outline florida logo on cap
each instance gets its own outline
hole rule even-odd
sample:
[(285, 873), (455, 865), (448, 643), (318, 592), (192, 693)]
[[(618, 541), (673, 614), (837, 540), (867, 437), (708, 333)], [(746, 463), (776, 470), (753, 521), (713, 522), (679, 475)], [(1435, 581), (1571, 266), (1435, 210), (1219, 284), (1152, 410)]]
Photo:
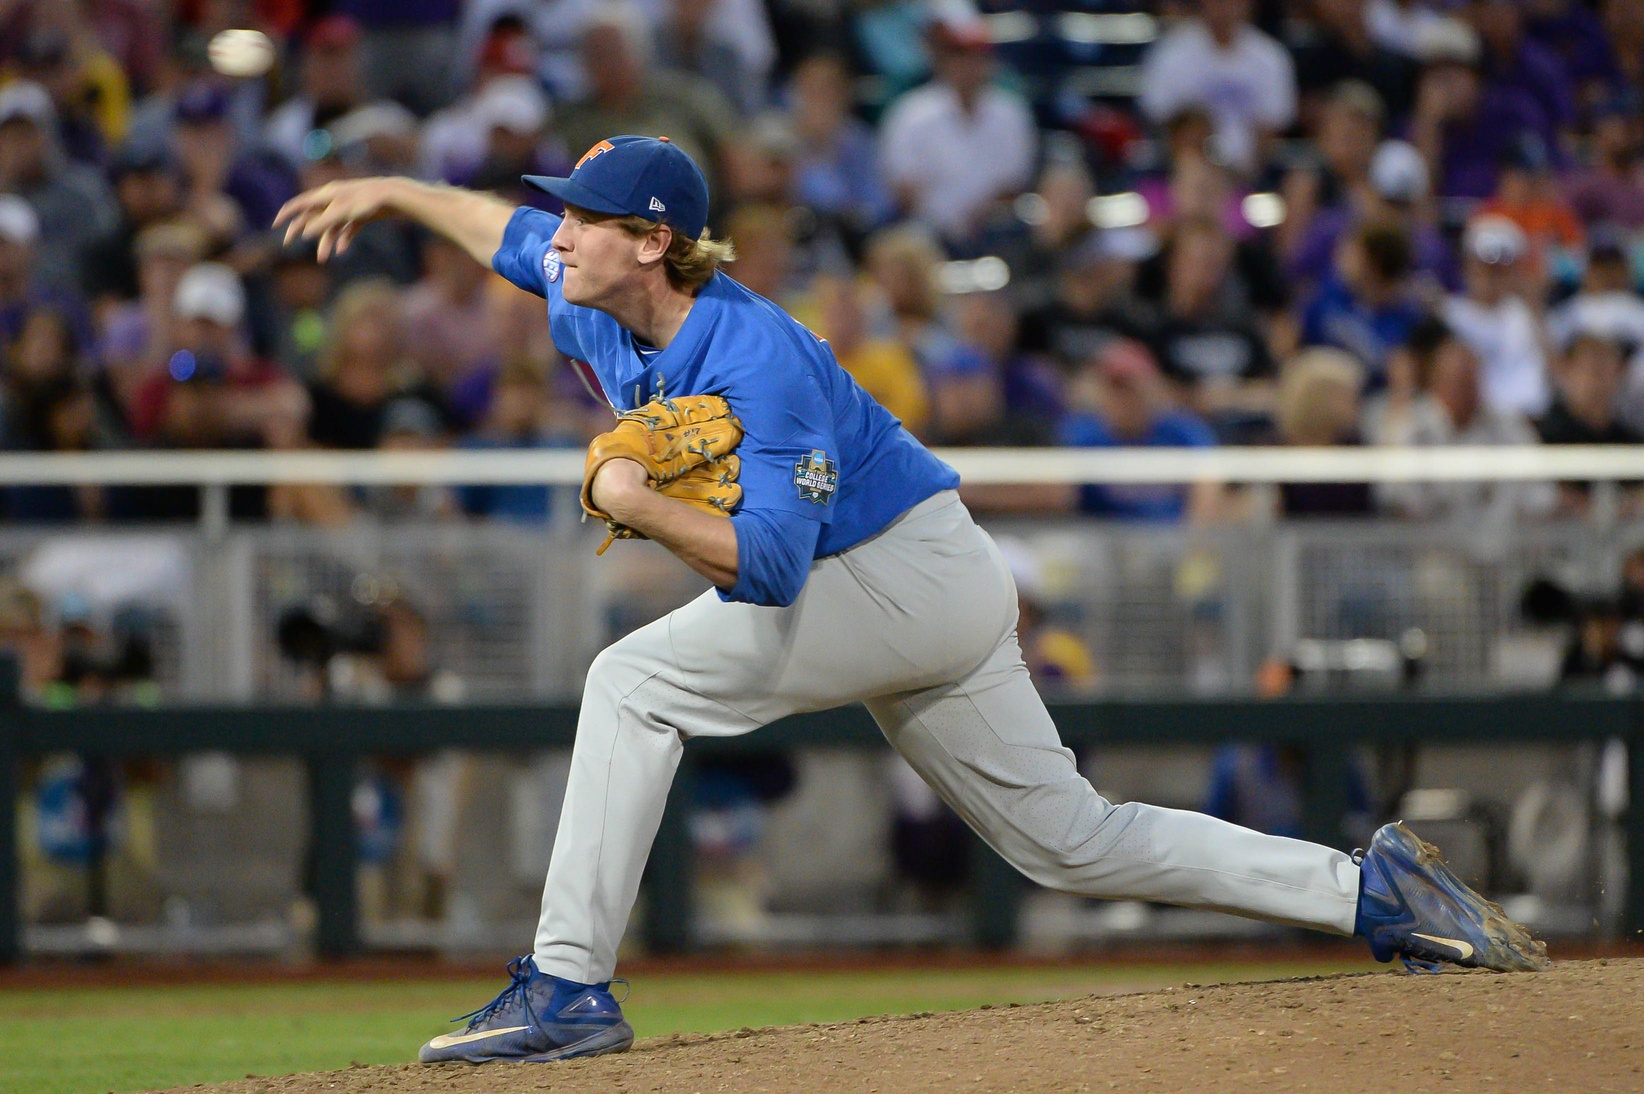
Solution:
[(614, 148), (612, 142), (608, 140), (601, 140), (587, 151), (575, 164), (575, 168), (580, 168), (590, 160)]

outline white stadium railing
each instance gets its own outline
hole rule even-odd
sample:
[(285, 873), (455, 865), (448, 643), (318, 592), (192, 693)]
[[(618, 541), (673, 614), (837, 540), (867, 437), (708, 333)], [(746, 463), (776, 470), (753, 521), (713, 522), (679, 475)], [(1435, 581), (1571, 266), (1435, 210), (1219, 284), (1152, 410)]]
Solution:
[[(971, 485), (1046, 483), (1169, 484), (1208, 481), (1231, 483), (1505, 481), (1644, 481), (1644, 446), (1527, 446), (1425, 448), (1391, 447), (1166, 449), (996, 448), (938, 449), (937, 453)], [(269, 483), (406, 484), (522, 484), (571, 485), (581, 483), (584, 455), (579, 449), (547, 449), (523, 451), (350, 452), (181, 452), (21, 453), (0, 455), (0, 485), (198, 485), (203, 487)]]

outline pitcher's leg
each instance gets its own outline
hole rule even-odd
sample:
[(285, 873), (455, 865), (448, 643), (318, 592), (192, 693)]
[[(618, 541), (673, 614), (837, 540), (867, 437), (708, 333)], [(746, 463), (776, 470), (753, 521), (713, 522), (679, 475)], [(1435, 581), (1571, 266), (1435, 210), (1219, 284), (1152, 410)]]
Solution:
[(759, 723), (685, 688), (674, 661), (667, 617), (632, 633), (597, 656), (588, 673), (564, 802), (546, 881), (533, 955), (539, 971), (582, 983), (597, 983), (609, 979), (682, 752), (682, 734), (707, 732), (725, 736), (751, 730)]
[(868, 705), (890, 742), (986, 841), (1032, 880), (1053, 888), (1093, 897), (1137, 899), (1215, 910), (1351, 935), (1359, 888), (1359, 869), (1347, 855), (1323, 846), (1254, 832), (1201, 814), (1134, 803), (1111, 806), (1078, 774), (1072, 753), (1061, 745), (1052, 721), (1023, 664), (1013, 635), (979, 669), (955, 684), (873, 700)]

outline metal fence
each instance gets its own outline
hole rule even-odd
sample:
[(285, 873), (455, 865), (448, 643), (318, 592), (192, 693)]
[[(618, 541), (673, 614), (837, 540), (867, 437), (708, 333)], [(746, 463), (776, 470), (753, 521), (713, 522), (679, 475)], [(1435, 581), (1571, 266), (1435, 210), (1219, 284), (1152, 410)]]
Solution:
[[(463, 698), (492, 701), (572, 697), (591, 658), (603, 645), (703, 590), (707, 586), (654, 544), (626, 543), (595, 559), (593, 530), (461, 523), (446, 525), (384, 525), (333, 532), (291, 527), (235, 527), (218, 536), (191, 526), (141, 533), (9, 529), (0, 534), (0, 574), (14, 575), (78, 616), (140, 629), (151, 638), (162, 699), (198, 701), (300, 700), (303, 674), (280, 654), (275, 632), (282, 613), (324, 598), (343, 614), (364, 612), (389, 589), (415, 603), (430, 621), (434, 662), (464, 682)], [(1059, 520), (985, 522), (1030, 574), (1018, 575), (1056, 623), (1080, 637), (1093, 653), (1104, 693), (1167, 688), (1208, 695), (1245, 693), (1262, 659), (1288, 653), (1301, 639), (1394, 638), (1416, 627), (1427, 636), (1426, 680), (1443, 686), (1525, 686), (1552, 682), (1543, 637), (1520, 620), (1518, 604), (1532, 578), (1548, 577), (1580, 592), (1614, 592), (1625, 553), (1644, 540), (1644, 525), (1551, 524), (1520, 527), (1507, 540), (1482, 546), (1467, 527), (1373, 521), (1303, 522), (1204, 530)]]

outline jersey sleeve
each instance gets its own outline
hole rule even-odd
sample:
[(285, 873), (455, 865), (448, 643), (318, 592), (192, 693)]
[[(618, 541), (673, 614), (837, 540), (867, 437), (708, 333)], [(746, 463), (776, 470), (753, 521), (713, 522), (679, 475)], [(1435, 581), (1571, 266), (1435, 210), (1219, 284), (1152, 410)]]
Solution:
[(522, 207), (517, 209), (507, 224), (502, 241), (492, 259), (492, 267), (499, 274), (518, 287), (546, 299), (559, 280), (556, 273), (551, 284), (547, 267), (551, 264), (557, 268), (557, 263), (549, 257), (552, 238), (559, 226), (561, 218), (537, 209)]
[[(741, 460), (742, 510), (782, 510), (822, 524), (831, 522), (838, 492), (840, 455), (834, 432), (834, 412), (819, 380), (794, 361), (796, 374), (790, 383), (750, 371), (749, 380), (724, 393), (744, 428), (744, 438), (736, 450)], [(763, 356), (773, 369), (785, 366), (753, 349), (754, 360)]]
[(803, 588), (813, 560), (822, 525), (788, 511), (768, 509), (739, 511), (732, 519), (737, 534), (738, 576), (735, 586), (720, 592), (723, 599), (765, 606), (788, 606), (794, 602)]

